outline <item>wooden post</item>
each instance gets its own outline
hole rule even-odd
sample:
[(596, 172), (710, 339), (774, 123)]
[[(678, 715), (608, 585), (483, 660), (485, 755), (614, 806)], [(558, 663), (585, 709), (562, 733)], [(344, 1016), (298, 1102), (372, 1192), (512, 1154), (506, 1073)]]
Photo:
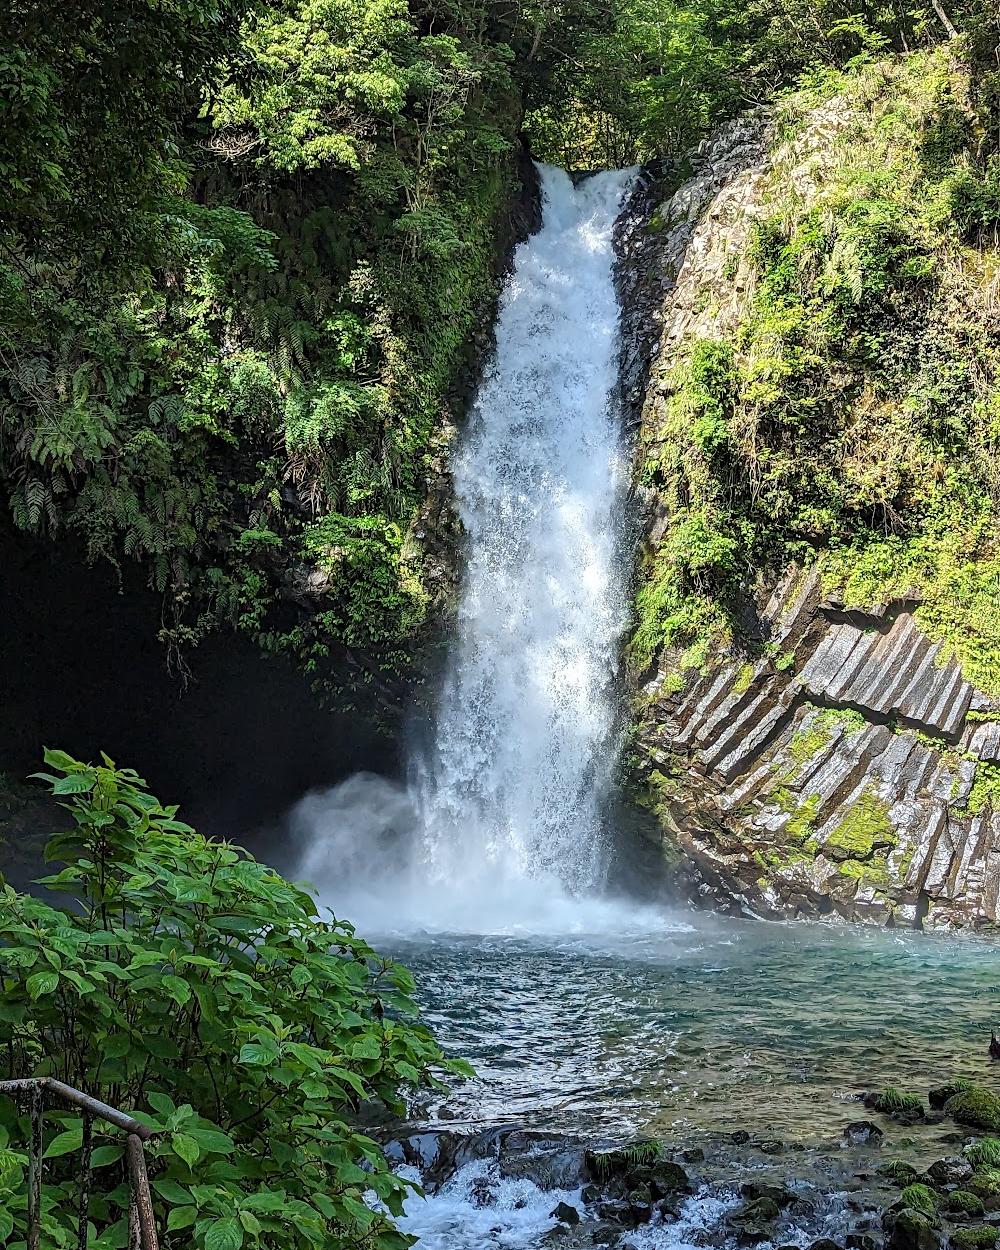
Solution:
[(129, 1163), (132, 1202), (136, 1208), (141, 1237), (141, 1250), (158, 1250), (158, 1241), (155, 1226), (152, 1201), (142, 1142), (138, 1135), (130, 1133), (127, 1139), (126, 1150)]
[(78, 1242), (78, 1250), (87, 1250), (90, 1189), (92, 1172), (91, 1167), (93, 1116), (85, 1111), (83, 1115), (79, 1209)]
[(42, 1160), (43, 1144), (43, 1087), (39, 1083), (32, 1087), (30, 1097), (30, 1116), (31, 1120), (29, 1158), (29, 1183), (27, 1221), (27, 1250), (40, 1250)]

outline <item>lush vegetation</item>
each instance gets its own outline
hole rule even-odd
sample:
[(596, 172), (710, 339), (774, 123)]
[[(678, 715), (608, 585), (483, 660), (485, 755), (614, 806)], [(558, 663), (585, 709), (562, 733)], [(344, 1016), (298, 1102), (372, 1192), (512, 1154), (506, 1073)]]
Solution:
[[(0, 1043), (10, 1069), (20, 1075), (51, 1075), (133, 1113), (157, 1132), (147, 1149), (162, 1245), (228, 1250), (250, 1247), (403, 1247), (409, 1243), (391, 1225), (408, 1188), (389, 1169), (381, 1150), (358, 1126), (362, 1113), (401, 1113), (406, 1093), (464, 1067), (446, 1060), (416, 1016), (408, 972), (376, 954), (345, 922), (319, 917), (312, 898), (232, 845), (202, 838), (147, 792), (141, 777), (106, 760), (94, 767), (49, 750), (43, 778), (71, 816), (71, 829), (52, 838), (46, 855), (60, 867), (41, 884), (68, 898), (65, 908), (0, 887)], [(47, 1113), (43, 1245), (75, 1248), (82, 1124), (77, 1113), (55, 1109)], [(122, 1176), (122, 1132), (95, 1122), (90, 1245), (100, 1249), (126, 1246), (128, 1190)], [(0, 1241), (24, 1236), (28, 1118), (4, 1098), (0, 1102)], [(369, 1191), (381, 1201), (380, 1211), (365, 1200)]]
[[(954, 23), (992, 49), (997, 16), (970, 0), (951, 10), (826, 0), (617, 0), (412, 0), (89, 0), (71, 9), (42, 0), (14, 0), (0, 17), (0, 168), (8, 194), (0, 221), (0, 468), (8, 524), (75, 546), (82, 558), (138, 562), (164, 597), (162, 639), (177, 664), (207, 630), (233, 626), (317, 669), (348, 648), (364, 655), (358, 674), (402, 664), (429, 611), (417, 515), (436, 434), (472, 363), (471, 340), (490, 312), (521, 124), (539, 156), (583, 167), (679, 153), (713, 123), (771, 95), (804, 71), (940, 41)], [(954, 190), (969, 230), (990, 231), (997, 169)], [(778, 291), (776, 272), (760, 288)]]
[(981, 65), (976, 40), (957, 39), (944, 47), (815, 73), (779, 109), (773, 159), (749, 229), (735, 239), (720, 281), (745, 293), (736, 329), (693, 337), (663, 375), (660, 423), (647, 430), (644, 479), (663, 501), (671, 520), (641, 590), (633, 659), (641, 667), (664, 645), (679, 648), (679, 665), (699, 667), (712, 644), (732, 639), (738, 612), (759, 570), (820, 560), (826, 581), (849, 605), (871, 608), (891, 600), (919, 597), (918, 619), (930, 636), (944, 640), (979, 686), (1000, 693), (1000, 638), (995, 617), (1000, 549), (1000, 366), (996, 296), (1000, 215), (996, 118), (1000, 76)]

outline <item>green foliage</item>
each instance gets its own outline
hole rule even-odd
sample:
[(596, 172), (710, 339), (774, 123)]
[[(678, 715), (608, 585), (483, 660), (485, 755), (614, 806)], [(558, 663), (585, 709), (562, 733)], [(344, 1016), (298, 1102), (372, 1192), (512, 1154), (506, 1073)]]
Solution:
[[(529, 109), (526, 123), (535, 147), (549, 159), (571, 166), (625, 165), (664, 153), (681, 154), (712, 126), (802, 76), (818, 90), (833, 70), (863, 64), (892, 51), (903, 52), (941, 42), (949, 33), (930, 2), (895, 8), (869, 0), (853, 4), (842, 0), (750, 0), (622, 0), (611, 8), (589, 0), (572, 0), (560, 5), (539, 4), (531, 41), (533, 55), (525, 69)], [(964, 0), (950, 9), (950, 20), (971, 39), (987, 70), (1000, 30), (996, 9), (984, 0)], [(954, 136), (954, 127), (939, 126), (926, 140), (928, 156)]]
[[(312, 664), (338, 646), (372, 646), (374, 666), (399, 667), (419, 625), (421, 593), (402, 541), (420, 501), (428, 446), (495, 288), (497, 234), (510, 185), (517, 112), (503, 28), (477, 0), (412, 10), (397, 0), (303, 0), (300, 4), (140, 5), (135, 12), (106, 0), (92, 0), (49, 27), (18, 4), (6, 14), (10, 62), (0, 61), (12, 98), (0, 164), (20, 196), (0, 229), (0, 463), (14, 525), (42, 534), (79, 533), (90, 559), (140, 560), (167, 599), (163, 640), (177, 652), (220, 624), (233, 625)], [(323, 518), (378, 538), (378, 557), (345, 561), (307, 630), (289, 629), (282, 593), (296, 573), (311, 523)]]
[(988, 1166), (993, 1167), (1000, 1167), (1000, 1140), (992, 1137), (983, 1137), (972, 1143), (965, 1151), (966, 1156), (974, 1167)]
[[(993, 168), (981, 138), (990, 115), (975, 93), (980, 67), (970, 68), (967, 49), (952, 47), (819, 73), (781, 104), (781, 121), (759, 219), (750, 227), (741, 265), (742, 315), (738, 329), (724, 338), (691, 337), (675, 355), (656, 416), (644, 431), (644, 479), (670, 520), (660, 546), (647, 554), (633, 648), (637, 663), (648, 664), (661, 646), (728, 646), (752, 584), (747, 571), (820, 563), (826, 588), (859, 609), (918, 596), (917, 622), (986, 691), (1000, 691), (1000, 643), (997, 621), (1000, 480), (996, 471), (1000, 423), (994, 244), (979, 234), (973, 247), (955, 188), (969, 180), (989, 188)], [(709, 518), (716, 538), (697, 580), (672, 551), (687, 541), (691, 517)]]
[[(380, 1148), (358, 1128), (363, 1111), (403, 1112), (406, 1092), (437, 1081), (437, 1072), (467, 1070), (444, 1059), (426, 1029), (416, 1022), (409, 973), (375, 953), (344, 921), (321, 919), (310, 897), (230, 844), (203, 839), (148, 793), (141, 778), (106, 759), (94, 767), (58, 751), (47, 751), (44, 779), (72, 817), (72, 827), (51, 840), (47, 856), (62, 866), (42, 884), (69, 897), (65, 909), (4, 887), (0, 923), (0, 1043), (17, 1075), (51, 1075), (128, 1110), (158, 1132), (148, 1147), (158, 1226), (169, 1231), (163, 1244), (199, 1247), (403, 1247), (409, 1242), (392, 1228), (408, 1186), (391, 1173)], [(76, 1246), (78, 1116), (53, 1110), (47, 1114), (44, 1242), (48, 1247)], [(121, 1182), (122, 1135), (108, 1129), (96, 1139), (91, 1241), (95, 1247), (125, 1246), (128, 1188)], [(0, 1185), (16, 1228), (23, 1231), (26, 1121), (7, 1100), (0, 1108)], [(365, 1205), (369, 1189), (380, 1199), (388, 1215)]]

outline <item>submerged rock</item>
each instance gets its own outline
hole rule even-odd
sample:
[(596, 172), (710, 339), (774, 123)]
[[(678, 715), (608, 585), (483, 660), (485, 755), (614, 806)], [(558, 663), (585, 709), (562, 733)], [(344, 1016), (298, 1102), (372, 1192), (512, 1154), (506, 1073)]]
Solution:
[(844, 1130), (844, 1137), (847, 1144), (851, 1146), (880, 1146), (884, 1136), (881, 1129), (871, 1121), (856, 1121), (847, 1125)]

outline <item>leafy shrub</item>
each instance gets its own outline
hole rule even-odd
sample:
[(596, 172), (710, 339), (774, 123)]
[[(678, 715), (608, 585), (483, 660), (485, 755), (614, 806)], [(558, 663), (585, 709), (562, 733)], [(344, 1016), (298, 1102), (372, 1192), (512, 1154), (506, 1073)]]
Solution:
[[(96, 768), (50, 750), (44, 779), (72, 816), (73, 828), (52, 838), (46, 855), (63, 866), (41, 884), (70, 898), (64, 909), (4, 887), (0, 912), (0, 1043), (16, 1075), (52, 1075), (127, 1110), (158, 1132), (148, 1147), (158, 1224), (168, 1247), (358, 1247), (393, 1250), (409, 1243), (392, 1225), (408, 1187), (390, 1171), (380, 1148), (357, 1127), (361, 1113), (402, 1113), (406, 1091), (437, 1081), (436, 1071), (467, 1071), (463, 1064), (445, 1061), (427, 1030), (416, 1021), (409, 973), (377, 955), (344, 921), (321, 919), (310, 896), (230, 844), (201, 837), (149, 794), (141, 777), (105, 758)], [(78, 1116), (49, 1111), (44, 1244), (74, 1247), (77, 1191), (70, 1153), (81, 1143)], [(96, 1136), (96, 1177), (90, 1210), (96, 1248), (125, 1246), (127, 1190), (121, 1183), (122, 1135)], [(0, 1154), (0, 1185), (14, 1229), (23, 1232), (26, 1121), (6, 1099), (0, 1107), (0, 1131), (11, 1150)], [(375, 1212), (364, 1201), (370, 1189), (389, 1213)]]

